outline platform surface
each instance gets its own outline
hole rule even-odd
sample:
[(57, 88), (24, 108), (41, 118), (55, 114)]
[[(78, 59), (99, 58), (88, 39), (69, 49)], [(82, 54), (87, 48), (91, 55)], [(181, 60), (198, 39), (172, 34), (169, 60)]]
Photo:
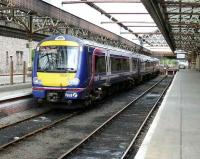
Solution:
[[(32, 87), (31, 83), (23, 83), (25, 84), (21, 83), (23, 84), (6, 85), (0, 86), (0, 102), (3, 101), (10, 99), (12, 99), (25, 96), (33, 94), (32, 93)], [(0, 103), (0, 107), (1, 109), (1, 105)]]
[(175, 76), (171, 86), (170, 86), (158, 112), (144, 140), (135, 158), (136, 159), (200, 159), (200, 72), (193, 71), (189, 70), (180, 70)]

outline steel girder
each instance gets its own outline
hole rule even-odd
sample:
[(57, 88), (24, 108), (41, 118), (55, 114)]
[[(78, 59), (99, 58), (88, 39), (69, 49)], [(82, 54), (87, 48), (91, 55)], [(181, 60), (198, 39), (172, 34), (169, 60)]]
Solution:
[(68, 4), (83, 3), (141, 3), (141, 1), (139, 0), (67, 0), (66, 2), (66, 0), (61, 3), (63, 4)]
[(194, 52), (199, 53), (200, 51), (200, 45), (199, 47), (200, 41), (200, 0), (157, 0), (158, 6), (160, 6), (160, 10), (162, 10), (164, 14), (165, 18), (166, 25), (169, 27), (170, 35), (170, 36), (172, 40), (175, 45), (175, 48), (178, 49), (184, 50), (190, 52)]
[(98, 42), (127, 50), (139, 52), (145, 54), (149, 54), (150, 51), (132, 42), (113, 33), (82, 19), (64, 11), (49, 4), (40, 0), (0, 0), (0, 27), (9, 28), (13, 28), (22, 31), (26, 33), (29, 40), (33, 39), (34, 35), (43, 35), (58, 34), (60, 33), (73, 35), (79, 37), (97, 41)]
[(161, 32), (165, 38), (172, 51), (176, 50), (175, 49), (175, 48), (172, 38), (170, 36), (170, 29), (168, 25), (167, 23), (166, 25), (165, 15), (162, 8), (161, 7), (158, 3), (158, 0), (141, 0), (144, 5), (154, 20), (158, 27)]
[(154, 33), (150, 34), (145, 34), (141, 37), (146, 41), (151, 44), (151, 46), (155, 47), (159, 47), (157, 46), (162, 47), (168, 47), (168, 45), (166, 41), (163, 36), (159, 30), (156, 30)]

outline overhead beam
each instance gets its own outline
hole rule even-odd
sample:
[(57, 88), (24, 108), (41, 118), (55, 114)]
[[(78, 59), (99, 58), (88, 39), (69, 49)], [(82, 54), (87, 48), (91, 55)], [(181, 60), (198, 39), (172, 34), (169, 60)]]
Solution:
[(110, 21), (104, 21), (100, 23), (103, 24), (112, 24), (125, 23), (134, 23), (147, 24), (155, 24), (155, 22), (151, 22), (137, 21), (116, 21), (118, 22)]
[(200, 44), (200, 41), (184, 41), (181, 39), (177, 39), (176, 42), (179, 43), (193, 43)]
[(125, 25), (128, 27), (158, 27), (154, 25), (155, 26), (151, 26), (141, 25)]
[[(149, 34), (151, 35), (156, 34), (154, 35), (159, 35), (163, 33), (159, 33), (149, 32), (133, 32), (136, 34), (146, 34), (150, 35)], [(120, 32), (120, 34), (132, 34), (129, 32)]]
[[(117, 22), (119, 21), (110, 15), (111, 14), (106, 13), (106, 11), (105, 11), (93, 3), (88, 3), (86, 4), (95, 9), (102, 14), (104, 14), (106, 17), (115, 22)], [(117, 23), (118, 25), (129, 32), (129, 33), (134, 35), (140, 39), (145, 42), (145, 38), (144, 40), (142, 37), (135, 33), (126, 26), (125, 25), (121, 23)], [(148, 42), (147, 43), (150, 45)]]
[(200, 26), (200, 24), (199, 23), (195, 23), (189, 22), (191, 23), (181, 22), (170, 22), (170, 25), (179, 25), (183, 26), (181, 25), (194, 26)]
[(159, 51), (152, 51), (152, 55), (160, 57), (175, 57), (175, 54), (174, 56), (173, 52)]
[(194, 2), (185, 2), (171, 1), (164, 1), (160, 3), (163, 5), (168, 6), (172, 6), (172, 7), (176, 6), (180, 6), (181, 4), (181, 7), (200, 7), (200, 3)]
[[(150, 54), (150, 51), (136, 44), (131, 41), (111, 32), (96, 25), (90, 22), (73, 15), (63, 10), (43, 1), (39, 0), (16, 0), (12, 1), (9, 1), (14, 9), (16, 7), (23, 11), (28, 15), (26, 16), (43, 17), (49, 17), (63, 23), (65, 26), (67, 31), (69, 29), (66, 27), (73, 28), (76, 30), (80, 30), (78, 29), (84, 30), (89, 34), (85, 35), (92, 39), (93, 35), (97, 40), (102, 38), (106, 38), (111, 45), (114, 44), (119, 44), (118, 46), (125, 49), (133, 50), (137, 51), (141, 53)], [(6, 4), (9, 2), (5, 0)], [(31, 15), (28, 13), (32, 13)]]
[(196, 15), (200, 16), (200, 13), (196, 13), (190, 12), (192, 13), (179, 12), (169, 12), (165, 14), (170, 15)]
[(177, 32), (171, 32), (171, 34), (178, 35), (187, 35), (200, 37), (200, 34), (198, 33), (191, 33)]
[(174, 29), (178, 28), (177, 29), (179, 28), (186, 29), (200, 29), (200, 25), (182, 25), (174, 24), (176, 25), (172, 24), (171, 23), (171, 28)]
[(150, 13), (144, 13), (134, 12), (130, 13), (132, 12), (128, 13), (124, 12), (106, 12), (106, 14), (115, 15), (129, 15), (133, 14), (138, 15), (148, 15)]
[(151, 17), (153, 18), (159, 29), (165, 38), (172, 51), (176, 50), (175, 49), (174, 43), (173, 42), (169, 34), (170, 33), (169, 26), (168, 27), (164, 18), (162, 10), (158, 4), (157, 0), (141, 0), (144, 5), (149, 13), (150, 13)]
[(66, 0), (61, 2), (63, 3), (61, 4), (69, 4), (84, 3), (141, 3), (141, 0)]
[[(27, 32), (25, 30), (15, 29), (17, 28), (12, 28), (4, 26), (0, 26), (0, 35), (8, 37), (12, 37), (17, 38), (24, 39), (28, 40)], [(32, 39), (36, 41), (39, 41), (45, 38), (46, 37), (48, 36), (46, 35), (37, 33), (36, 35), (36, 33), (32, 35)]]

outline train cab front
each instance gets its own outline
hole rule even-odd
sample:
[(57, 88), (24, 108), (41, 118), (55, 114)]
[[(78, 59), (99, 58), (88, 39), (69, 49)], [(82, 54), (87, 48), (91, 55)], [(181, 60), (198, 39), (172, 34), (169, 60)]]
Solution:
[(32, 85), (33, 91), (32, 91), (34, 98), (38, 100), (38, 101), (59, 102), (67, 101), (71, 100), (82, 99), (85, 89), (80, 87), (81, 85), (80, 74), (78, 70), (79, 66), (80, 54), (80, 47), (78, 42), (74, 41), (67, 40), (63, 37), (57, 37), (54, 39), (46, 40), (41, 42), (37, 47), (34, 59), (34, 64), (32, 78)]

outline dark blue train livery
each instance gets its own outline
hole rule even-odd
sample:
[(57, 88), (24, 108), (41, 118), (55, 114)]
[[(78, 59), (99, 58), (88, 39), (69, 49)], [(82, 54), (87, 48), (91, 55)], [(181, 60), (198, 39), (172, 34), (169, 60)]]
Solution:
[(100, 99), (105, 96), (122, 88), (128, 88), (141, 81), (141, 80), (157, 74), (159, 61), (158, 59), (139, 54), (105, 45), (67, 35), (55, 35), (47, 38), (39, 43), (35, 52), (34, 63), (32, 77), (33, 97), (39, 101), (60, 102), (68, 102), (81, 100), (88, 104), (95, 100)]

